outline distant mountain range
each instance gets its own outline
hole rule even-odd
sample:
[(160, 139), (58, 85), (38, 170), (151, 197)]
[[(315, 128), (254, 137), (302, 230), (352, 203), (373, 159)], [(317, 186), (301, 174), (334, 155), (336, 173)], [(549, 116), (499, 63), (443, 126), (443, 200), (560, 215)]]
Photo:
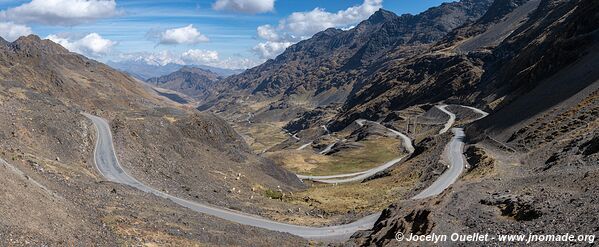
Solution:
[(220, 76), (225, 77), (241, 73), (245, 70), (241, 69), (228, 69), (220, 68), (204, 65), (182, 65), (173, 63), (169, 63), (165, 65), (154, 65), (148, 64), (142, 61), (130, 60), (132, 61), (117, 61), (119, 62), (110, 61), (106, 64), (116, 69), (127, 73), (132, 76), (136, 78), (144, 81), (151, 78), (156, 77), (167, 75), (176, 71), (186, 66), (191, 67), (199, 68), (212, 71)]
[(188, 66), (184, 66), (178, 70), (167, 75), (147, 79), (146, 82), (159, 87), (175, 91), (194, 97), (204, 97), (213, 85), (215, 83), (223, 79), (223, 76), (213, 72), (211, 70)]

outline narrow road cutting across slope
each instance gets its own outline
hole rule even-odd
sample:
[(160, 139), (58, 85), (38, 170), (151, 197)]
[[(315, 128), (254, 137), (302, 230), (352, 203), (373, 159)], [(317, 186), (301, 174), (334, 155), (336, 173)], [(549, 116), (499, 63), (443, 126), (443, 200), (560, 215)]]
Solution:
[(474, 107), (468, 106), (460, 105), (458, 106), (463, 107), (471, 110), (478, 114), (482, 115), (474, 120), (472, 121), (476, 121), (481, 119), (484, 118), (490, 114), (486, 112)]
[[(439, 131), (439, 134), (443, 134), (447, 132), (455, 123), (456, 119), (456, 115), (453, 113), (447, 110), (448, 105), (437, 105), (435, 107), (447, 114), (449, 117), (448, 121), (445, 124), (443, 129)], [(461, 105), (457, 105), (457, 106), (469, 109), (476, 113), (481, 115), (481, 116), (471, 121), (476, 121), (481, 119), (484, 118), (489, 115), (488, 113), (479, 109), (474, 107)]]
[(463, 150), (464, 144), (463, 139), (465, 135), (462, 128), (453, 128), (452, 131), (454, 134), (454, 136), (450, 142), (446, 147), (444, 155), (446, 155), (450, 163), (449, 168), (432, 184), (427, 188), (412, 198), (413, 199), (421, 199), (437, 195), (442, 192), (456, 181), (463, 171), (466, 163), (463, 157)]
[[(443, 154), (449, 162), (449, 168), (427, 188), (412, 198), (413, 199), (422, 199), (438, 195), (454, 183), (455, 183), (463, 171), (467, 163), (463, 156), (464, 141), (465, 134), (462, 128), (453, 128), (452, 131), (454, 135), (451, 141), (447, 144)], [(442, 105), (438, 108), (450, 116), (450, 121), (445, 125), (451, 127), (455, 121), (455, 114), (452, 113), (446, 110), (447, 105)], [(478, 118), (473, 121), (481, 119), (489, 115), (488, 113), (473, 107), (459, 105), (482, 115)]]

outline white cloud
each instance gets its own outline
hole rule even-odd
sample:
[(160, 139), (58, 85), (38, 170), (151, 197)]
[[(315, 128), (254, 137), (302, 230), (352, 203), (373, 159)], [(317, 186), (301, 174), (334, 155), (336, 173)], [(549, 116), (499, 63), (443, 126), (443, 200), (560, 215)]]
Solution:
[(218, 52), (214, 51), (190, 49), (190, 50), (177, 54), (170, 51), (162, 51), (151, 53), (146, 52), (138, 53), (120, 54), (119, 57), (121, 61), (132, 61), (143, 62), (150, 65), (163, 66), (170, 63), (184, 65), (206, 65), (220, 68), (231, 69), (244, 69), (256, 66), (264, 61), (240, 57), (229, 57), (222, 59), (219, 58)]
[(160, 33), (160, 44), (196, 44), (201, 42), (205, 42), (209, 41), (208, 37), (202, 34), (194, 27), (190, 23), (190, 25), (184, 27), (165, 30), (164, 32)]
[(125, 53), (119, 54), (120, 60), (125, 61), (132, 61), (143, 62), (149, 65), (162, 66), (166, 65), (170, 63), (183, 65), (186, 63), (181, 60), (179, 56), (169, 51), (161, 51), (157, 52), (145, 52), (129, 53)]
[(261, 43), (251, 49), (262, 58), (274, 58), (292, 44), (304, 39), (309, 38), (315, 34), (328, 28), (347, 28), (361, 21), (366, 19), (382, 7), (383, 0), (365, 0), (362, 4), (357, 6), (353, 6), (346, 9), (335, 12), (328, 12), (321, 8), (316, 8), (310, 11), (304, 12), (294, 12), (286, 18), (279, 21), (279, 24), (275, 27), (268, 25), (262, 25), (257, 28), (258, 36), (266, 41)]
[(257, 60), (241, 57), (228, 57), (226, 58), (218, 61), (218, 62), (210, 64), (209, 65), (216, 67), (230, 69), (246, 69), (254, 67), (263, 63), (265, 61), (261, 60)]
[(281, 42), (271, 41), (267, 41), (258, 44), (251, 50), (253, 51), (262, 58), (265, 59), (273, 58), (280, 54), (281, 53), (287, 48), (293, 44), (292, 42)]
[(204, 50), (192, 49), (182, 53), (181, 58), (182, 60), (192, 64), (204, 64), (211, 63), (215, 62), (219, 60), (219, 56), (218, 52), (214, 51)]
[(254, 14), (261, 13), (270, 12), (274, 10), (274, 6), (275, 0), (217, 0), (213, 5), (213, 9), (217, 10), (221, 10), (246, 13)]
[(90, 33), (80, 39), (76, 39), (74, 40), (68, 37), (56, 35), (50, 35), (45, 38), (49, 39), (61, 45), (70, 51), (86, 55), (94, 56), (105, 55), (118, 43), (110, 40), (105, 39), (96, 33)]
[(71, 26), (92, 21), (97, 19), (115, 16), (117, 13), (115, 0), (32, 0), (32, 1), (13, 8), (8, 9), (0, 12), (0, 19), (9, 20), (18, 23), (37, 23), (49, 25)]
[(32, 29), (28, 27), (23, 25), (15, 24), (11, 22), (0, 22), (0, 36), (6, 40), (11, 42), (17, 39), (22, 36), (26, 36), (27, 35), (32, 34)]
[(333, 27), (346, 27), (366, 19), (382, 7), (382, 0), (365, 0), (360, 6), (354, 6), (344, 10), (341, 10), (335, 13), (327, 12), (321, 8), (315, 8), (314, 10), (307, 12), (297, 12), (293, 13), (288, 17), (280, 22), (279, 29), (287, 31), (297, 36), (305, 37), (309, 37), (320, 31)]
[(277, 32), (273, 26), (269, 25), (262, 25), (257, 28), (257, 32), (259, 37), (266, 40), (273, 41), (278, 41), (280, 38), (279, 34)]

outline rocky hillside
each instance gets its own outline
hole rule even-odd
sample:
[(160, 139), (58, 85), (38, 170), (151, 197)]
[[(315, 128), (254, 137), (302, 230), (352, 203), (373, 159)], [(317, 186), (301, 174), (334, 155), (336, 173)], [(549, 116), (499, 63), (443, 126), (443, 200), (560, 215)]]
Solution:
[(193, 97), (198, 97), (202, 98), (208, 95), (210, 88), (214, 86), (215, 83), (223, 79), (221, 76), (209, 70), (193, 67), (185, 66), (174, 72), (164, 76), (151, 78), (145, 81), (162, 88), (173, 90)]
[[(558, 4), (552, 2), (532, 0), (522, 4), (511, 12), (506, 13), (504, 18), (484, 18), (472, 25), (457, 30), (448, 35), (454, 37), (461, 32), (464, 37), (438, 43), (432, 51), (402, 61), (391, 63), (375, 74), (372, 79), (348, 98), (344, 105), (342, 113), (337, 116), (335, 126), (342, 127), (358, 118), (368, 118), (373, 119), (384, 118), (389, 112), (401, 109), (416, 103), (433, 102), (444, 100), (465, 104), (476, 104), (492, 109), (497, 109), (525, 93), (539, 86), (539, 82), (579, 59), (591, 50), (594, 45), (593, 36), (597, 26), (589, 19), (588, 14), (578, 18), (567, 15), (568, 7), (578, 3), (570, 2)], [(511, 33), (500, 42), (480, 44), (481, 40), (491, 32)], [(592, 82), (589, 81), (578, 81), (561, 85), (571, 89), (563, 91), (565, 97)], [(491, 9), (492, 13), (501, 13), (505, 6), (517, 6), (518, 1), (502, 1), (510, 4), (494, 4), (499, 10)], [(561, 21), (561, 17), (570, 17), (571, 27)], [(566, 98), (562, 98), (546, 99), (553, 104)], [(466, 45), (473, 51), (463, 52)], [(519, 115), (523, 119), (531, 115)], [(515, 12), (520, 18), (513, 17)], [(534, 104), (539, 107), (545, 104)]]
[[(515, 1), (501, 0), (495, 2), (485, 16), (473, 23), (454, 30), (441, 40), (432, 46), (431, 50), (402, 60), (393, 60), (386, 64), (359, 88), (355, 88), (353, 92), (347, 99), (340, 114), (334, 118), (333, 128), (341, 128), (358, 118), (381, 119), (386, 117), (390, 113), (413, 105), (431, 102), (448, 101), (470, 105), (475, 104), (493, 91), (495, 87), (489, 87), (489, 91), (483, 94), (483, 85), (488, 85), (486, 81), (497, 74), (497, 69), (492, 64), (502, 65), (510, 62), (497, 62), (500, 43), (504, 44), (503, 40), (509, 38), (506, 34), (511, 33), (510, 37), (518, 37), (514, 34), (522, 27), (526, 26), (529, 15), (535, 11), (540, 1)], [(486, 42), (486, 37), (494, 37), (491, 42)], [(488, 107), (493, 108), (499, 103), (495, 102)], [(467, 47), (472, 50), (468, 52), (463, 51)]]
[(343, 102), (354, 84), (361, 82), (373, 72), (391, 51), (395, 52), (395, 57), (405, 57), (424, 49), (457, 27), (480, 18), (492, 2), (491, 0), (480, 1), (462, 0), (464, 1), (443, 4), (416, 15), (407, 14), (398, 16), (391, 12), (381, 9), (352, 29), (347, 31), (332, 28), (316, 34), (311, 38), (300, 42), (290, 47), (275, 59), (237, 75), (228, 78), (219, 85), (211, 96), (204, 99), (207, 105), (212, 106), (219, 101), (229, 101), (239, 95), (253, 95), (256, 100), (279, 98), (287, 102), (292, 98), (305, 98), (310, 104), (324, 105), (336, 102)]
[[(110, 121), (118, 157), (124, 167), (142, 181), (159, 189), (194, 200), (210, 201), (222, 206), (255, 213), (256, 205), (271, 200), (261, 196), (262, 190), (252, 191), (252, 186), (260, 185), (264, 189), (294, 190), (302, 186), (294, 175), (253, 154), (237, 133), (223, 120), (211, 114), (200, 114), (165, 100), (154, 91), (128, 76), (96, 61), (68, 51), (59, 45), (32, 35), (9, 43), (0, 38), (0, 115), (0, 178), (4, 187), (0, 209), (0, 245), (43, 245), (56, 246), (80, 243), (87, 245), (137, 245), (166, 242), (186, 246), (196, 243), (243, 245), (263, 244), (266, 236), (277, 241), (270, 244), (301, 241), (289, 236), (246, 227), (190, 212), (172, 203), (125, 186), (108, 182), (96, 170), (94, 163), (95, 130), (90, 121), (81, 115), (82, 111), (102, 116)], [(241, 239), (226, 233), (240, 231), (252, 237)], [(227, 195), (231, 188), (241, 188), (246, 194)], [(204, 233), (202, 229), (215, 229), (213, 233)], [(263, 199), (250, 200), (254, 195)]]
[[(587, 219), (597, 219), (597, 184), (599, 155), (597, 147), (599, 100), (599, 63), (599, 2), (590, 0), (541, 0), (521, 25), (499, 42), (473, 46), (468, 41), (483, 41), (490, 30), (502, 30), (508, 16), (521, 15), (519, 7), (488, 25), (475, 24), (455, 31), (461, 37), (457, 44), (439, 44), (445, 61), (452, 59), (463, 63), (453, 63), (462, 71), (444, 76), (453, 78), (450, 85), (426, 86), (452, 101), (464, 103), (477, 103), (491, 111), (491, 115), (466, 129), (472, 143), (465, 154), (471, 167), (454, 186), (437, 198), (422, 202), (405, 201), (394, 204), (385, 211), (373, 230), (356, 234), (351, 242), (364, 246), (379, 245), (404, 246), (393, 238), (397, 232), (419, 234), (483, 233), (496, 234), (506, 233), (517, 234), (552, 234), (566, 232), (573, 234), (597, 234), (599, 229)], [(346, 108), (356, 114), (366, 114), (374, 117), (384, 114), (383, 106), (393, 109), (409, 103), (413, 96), (429, 97), (417, 89), (420, 85), (416, 84), (400, 90), (413, 89), (410, 93), (391, 98), (391, 105), (383, 104), (382, 93), (369, 103), (359, 103)], [(477, 66), (462, 66), (464, 61), (479, 61)], [(432, 74), (447, 73), (448, 69), (438, 69)], [(465, 79), (457, 76), (468, 73), (475, 75)], [(462, 47), (477, 47), (466, 52)], [(532, 245), (544, 246), (548, 244), (536, 242)], [(519, 6), (527, 6), (530, 2), (521, 2)], [(413, 61), (422, 61), (422, 57)]]
[(76, 105), (87, 110), (116, 110), (131, 107), (141, 107), (140, 99), (145, 99), (149, 102), (157, 102), (154, 96), (149, 94), (145, 89), (137, 84), (135, 80), (105, 65), (77, 54), (70, 52), (61, 46), (48, 40), (41, 40), (38, 36), (31, 35), (26, 37), (22, 37), (11, 43), (5, 42), (0, 47), (0, 77), (5, 84), (47, 95), (68, 105)]

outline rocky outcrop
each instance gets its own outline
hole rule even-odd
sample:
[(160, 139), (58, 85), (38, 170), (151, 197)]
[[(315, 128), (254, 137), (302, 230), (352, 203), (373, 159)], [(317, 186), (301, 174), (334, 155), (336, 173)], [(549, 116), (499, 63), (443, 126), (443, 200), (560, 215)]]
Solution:
[(393, 204), (382, 212), (373, 229), (369, 231), (358, 232), (351, 237), (356, 240), (354, 243), (360, 246), (382, 246), (397, 245), (401, 243), (396, 240), (396, 234), (400, 233), (404, 235), (414, 234), (417, 235), (423, 235), (430, 234), (435, 225), (432, 219), (433, 215), (431, 210), (427, 208), (420, 208), (416, 209), (409, 207), (405, 207), (398, 204)]
[(486, 205), (491, 206), (495, 206), (499, 208), (502, 216), (508, 217), (512, 218), (517, 221), (528, 221), (536, 219), (542, 216), (542, 212), (534, 208), (535, 202), (531, 196), (527, 196), (505, 195), (494, 194), (491, 198), (481, 200), (480, 203)]
[(474, 146), (470, 146), (465, 150), (464, 154), (468, 163), (471, 167), (468, 167), (468, 171), (472, 171), (476, 169), (478, 169), (493, 168), (495, 164), (495, 160), (487, 155), (486, 151), (483, 149), (473, 145)]

